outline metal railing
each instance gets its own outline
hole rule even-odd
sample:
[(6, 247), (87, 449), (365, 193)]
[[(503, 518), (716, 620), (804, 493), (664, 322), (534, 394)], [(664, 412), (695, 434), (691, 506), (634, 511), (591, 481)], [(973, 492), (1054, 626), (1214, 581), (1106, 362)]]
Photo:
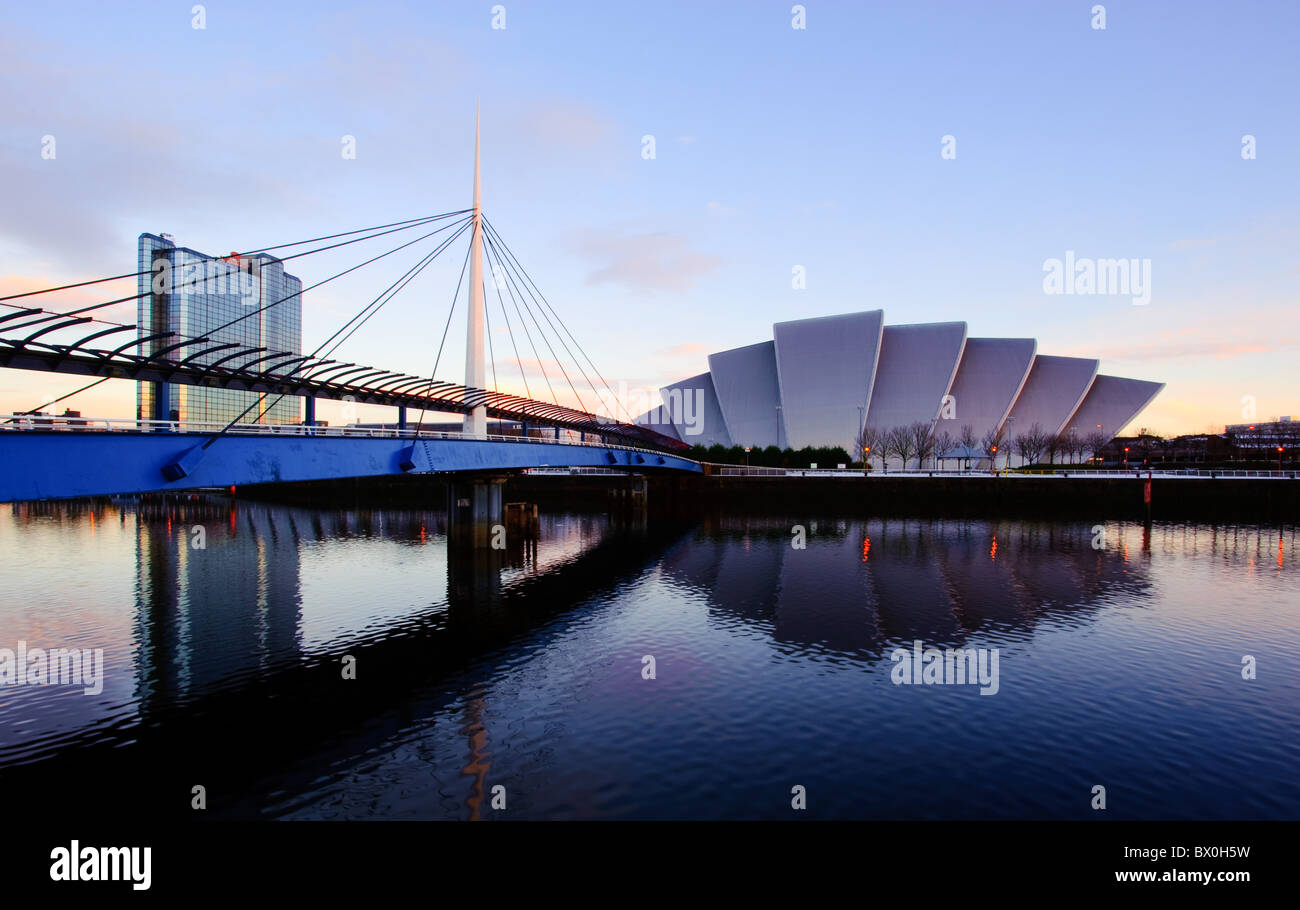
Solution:
[(0, 432), (25, 432), (162, 433), (208, 435), (224, 432), (230, 435), (372, 438), (471, 440), (495, 442), (522, 442), (537, 444), (589, 446), (663, 456), (671, 454), (646, 448), (614, 444), (599, 439), (559, 438), (552, 436), (526, 436), (499, 434), (473, 434), (410, 428), (351, 426), (327, 426), (300, 424), (225, 423), (98, 417), (61, 417), (23, 414), (0, 414)]
[(627, 471), (617, 470), (611, 468), (584, 466), (575, 466), (573, 467), (552, 467), (530, 468), (524, 469), (524, 473), (542, 475), (583, 475), (606, 476), (626, 476)]
[[(1033, 477), (1071, 479), (1095, 477), (1102, 478), (1147, 478), (1148, 469), (1111, 470), (1105, 469), (1085, 469), (1034, 470), (1026, 471), (1000, 469), (994, 473), (988, 470), (965, 470), (915, 469), (865, 472), (861, 469), (817, 468), (784, 468), (752, 466), (709, 464), (709, 473), (717, 476), (781, 477), (944, 478), (981, 478), (996, 477), (1009, 479)], [(1300, 469), (1277, 470), (1185, 469), (1150, 469), (1152, 477), (1171, 478), (1239, 479), (1244, 478), (1271, 479), (1300, 479)]]

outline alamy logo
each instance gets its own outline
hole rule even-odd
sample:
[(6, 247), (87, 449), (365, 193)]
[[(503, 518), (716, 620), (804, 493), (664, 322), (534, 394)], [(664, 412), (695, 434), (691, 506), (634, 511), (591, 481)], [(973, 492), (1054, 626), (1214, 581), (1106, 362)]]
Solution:
[(147, 890), (151, 887), (151, 847), (80, 847), (78, 840), (72, 840), (69, 847), (57, 847), (51, 851), (50, 879), (54, 881), (131, 881), (133, 889), (138, 891)]
[(19, 640), (16, 649), (0, 648), (0, 685), (59, 685), (82, 686), (86, 695), (99, 695), (103, 688), (103, 649), (58, 648), (54, 649), (28, 648), (26, 641)]
[(619, 381), (617, 392), (602, 390), (599, 396), (602, 406), (607, 414), (618, 415), (636, 425), (662, 424), (676, 426), (685, 436), (698, 436), (705, 432), (702, 420), (705, 400), (703, 388), (685, 389), (680, 387), (664, 389), (660, 396), (660, 404), (652, 405), (650, 392), (645, 389), (629, 389), (625, 382)]
[(165, 258), (154, 261), (151, 289), (154, 294), (202, 294), (238, 297), (243, 306), (255, 306), (260, 300), (260, 263), (255, 259), (232, 253), (232, 257), (188, 262), (174, 268)]
[(893, 685), (980, 685), (980, 695), (993, 695), (999, 691), (999, 649), (949, 649), (945, 651), (935, 648), (924, 649), (921, 640), (914, 640), (912, 651), (897, 647), (891, 654), (891, 660), (895, 662), (891, 675)]
[(1046, 294), (1131, 296), (1133, 305), (1147, 305), (1151, 297), (1151, 259), (1102, 259), (1076, 258), (1073, 250), (1067, 250), (1064, 259), (1050, 258), (1043, 261), (1043, 289)]

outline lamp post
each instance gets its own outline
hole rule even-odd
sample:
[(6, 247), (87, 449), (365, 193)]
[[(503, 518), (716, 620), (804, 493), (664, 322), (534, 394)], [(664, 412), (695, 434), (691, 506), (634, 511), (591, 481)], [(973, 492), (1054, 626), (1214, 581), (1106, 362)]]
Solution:
[(1280, 445), (1275, 448), (1278, 454), (1278, 470), (1280, 473), (1283, 469), (1282, 465), (1284, 450), (1283, 446)]
[(748, 458), (752, 447), (748, 445), (744, 447), (745, 457), (745, 466), (748, 467), (749, 465)]

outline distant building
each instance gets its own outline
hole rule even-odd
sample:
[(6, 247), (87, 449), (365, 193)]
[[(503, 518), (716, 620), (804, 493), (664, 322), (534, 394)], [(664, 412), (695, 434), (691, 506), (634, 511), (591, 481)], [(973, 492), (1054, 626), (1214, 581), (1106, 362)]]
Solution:
[[(172, 349), (165, 355), (174, 361), (194, 356), (192, 363), (203, 365), (216, 362), (232, 352), (230, 346), (206, 355), (199, 352), (224, 344), (235, 344), (251, 349), (264, 348), (269, 352), (301, 353), (301, 280), (285, 272), (281, 260), (268, 255), (214, 257), (176, 244), (169, 235), (143, 234), (139, 238), (139, 269), (138, 332), (141, 339), (170, 332), (173, 336), (144, 341), (143, 353), (157, 353), (185, 338), (206, 338), (205, 343)], [(137, 397), (137, 416), (142, 419), (176, 420), (225, 424), (238, 418), (243, 422), (300, 424), (302, 402), (298, 396), (268, 397), (262, 406), (239, 416), (259, 399), (258, 393), (174, 383), (139, 383)]]
[(1224, 431), (1240, 459), (1259, 459), (1268, 460), (1276, 458), (1279, 445), (1289, 451), (1300, 447), (1300, 422), (1293, 421), (1290, 416), (1283, 416), (1273, 420), (1246, 424), (1228, 425)]
[(1033, 338), (969, 338), (965, 322), (886, 325), (882, 309), (776, 323), (771, 340), (710, 354), (706, 372), (661, 388), (662, 405), (637, 418), (637, 422), (688, 444), (791, 448), (839, 446), (856, 454), (868, 435), (921, 426), (960, 443), (964, 436), (970, 443), (947, 451), (984, 454), (996, 443), (1000, 452), (1008, 451), (1018, 434), (1041, 433), (1044, 438), (1078, 438), (1089, 455), (1134, 419), (1164, 387), (1163, 383), (1100, 374), (1098, 359), (1041, 354)]
[(1167, 439), (1149, 435), (1116, 437), (1099, 450), (1098, 456), (1104, 463), (1137, 465), (1155, 463), (1226, 464), (1234, 462), (1276, 463), (1280, 454), (1284, 463), (1293, 463), (1300, 452), (1300, 423), (1284, 418), (1274, 421), (1227, 426), (1224, 433), (1190, 434)]

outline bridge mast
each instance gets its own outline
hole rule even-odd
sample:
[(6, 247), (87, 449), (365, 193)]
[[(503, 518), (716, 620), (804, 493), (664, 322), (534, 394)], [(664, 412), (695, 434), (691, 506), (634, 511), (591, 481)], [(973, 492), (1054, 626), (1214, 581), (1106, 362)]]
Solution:
[[(476, 107), (476, 123), (472, 230), (470, 255), (469, 290), (469, 305), (467, 323), (467, 343), (465, 363), (466, 373), (465, 385), (479, 389), (486, 389), (486, 374), (484, 352), (484, 306), (481, 256), (482, 236), (479, 114)], [(464, 419), (464, 432), (472, 434), (485, 434), (487, 427), (486, 407), (481, 405), (474, 408)]]

